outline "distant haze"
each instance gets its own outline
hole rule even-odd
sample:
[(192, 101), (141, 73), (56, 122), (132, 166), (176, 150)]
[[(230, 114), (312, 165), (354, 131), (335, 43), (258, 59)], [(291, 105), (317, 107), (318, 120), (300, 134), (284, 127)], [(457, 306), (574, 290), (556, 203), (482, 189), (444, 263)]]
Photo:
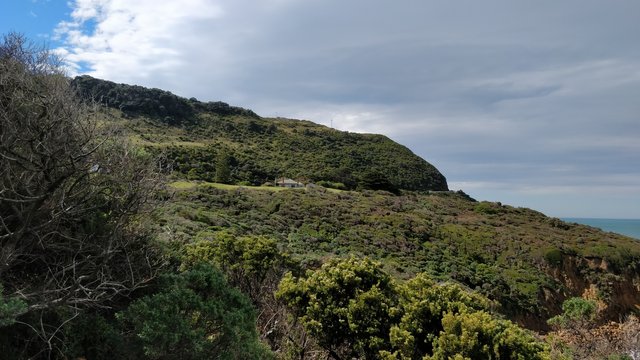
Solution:
[[(473, 197), (537, 209), (553, 216), (581, 217), (640, 218), (640, 2), (636, 0), (570, 0), (560, 1), (464, 0), (456, 1), (410, 0), (405, 1), (201, 0), (170, 1), (74, 0), (49, 31), (53, 45), (68, 59), (71, 73), (84, 73), (114, 81), (156, 87), (203, 100), (220, 100), (251, 109), (262, 115), (307, 119), (343, 130), (386, 134), (435, 165), (446, 176), (452, 189), (462, 189)], [(35, 0), (31, 5), (34, 15), (51, 8), (47, 1)]]

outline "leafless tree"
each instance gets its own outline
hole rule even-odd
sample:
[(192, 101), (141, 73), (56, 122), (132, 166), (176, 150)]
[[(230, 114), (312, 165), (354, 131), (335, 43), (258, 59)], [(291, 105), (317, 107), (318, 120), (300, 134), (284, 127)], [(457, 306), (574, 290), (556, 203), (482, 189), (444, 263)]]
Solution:
[[(157, 182), (151, 160), (132, 147), (108, 125), (108, 121), (100, 111), (77, 98), (56, 57), (44, 48), (33, 44), (21, 35), (10, 32), (0, 42), (0, 279), (5, 295), (21, 299), (28, 306), (23, 310), (31, 313), (56, 308), (67, 308), (70, 314), (89, 307), (107, 307), (115, 297), (128, 293), (149, 281), (157, 268), (157, 261), (146, 235), (138, 225), (138, 215), (152, 197)], [(41, 337), (51, 339), (43, 327)]]

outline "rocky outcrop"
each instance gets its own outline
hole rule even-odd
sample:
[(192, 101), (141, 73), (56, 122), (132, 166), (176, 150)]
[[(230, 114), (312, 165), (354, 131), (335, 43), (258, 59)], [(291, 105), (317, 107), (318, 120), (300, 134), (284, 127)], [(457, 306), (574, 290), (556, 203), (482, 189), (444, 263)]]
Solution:
[(582, 257), (570, 255), (564, 255), (561, 263), (556, 266), (548, 266), (546, 270), (547, 274), (555, 279), (561, 285), (556, 289), (544, 289), (541, 293), (542, 301), (552, 316), (561, 312), (561, 304), (565, 299), (578, 296), (593, 300), (598, 304), (598, 322), (603, 323), (610, 321), (618, 321), (628, 313), (640, 311), (640, 272), (637, 265), (631, 268), (615, 271), (614, 267), (604, 259), (595, 257)]

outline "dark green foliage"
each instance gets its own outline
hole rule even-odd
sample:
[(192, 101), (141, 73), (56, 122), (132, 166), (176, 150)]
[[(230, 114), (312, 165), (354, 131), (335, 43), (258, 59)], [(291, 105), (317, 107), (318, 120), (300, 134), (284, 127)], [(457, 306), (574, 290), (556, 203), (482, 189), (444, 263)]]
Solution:
[(189, 100), (177, 96), (169, 92), (158, 89), (150, 89), (139, 86), (126, 85), (98, 79), (85, 75), (74, 78), (72, 84), (83, 98), (92, 100), (110, 107), (118, 109), (131, 116), (138, 116), (142, 115), (160, 120), (162, 122), (170, 125), (191, 124), (195, 122), (197, 112), (208, 112), (223, 115), (240, 115), (258, 117), (252, 111), (230, 106), (222, 102), (202, 103), (194, 99)]
[(138, 86), (132, 86), (95, 79), (87, 75), (75, 77), (72, 83), (82, 97), (98, 102), (107, 106), (121, 110), (125, 113), (131, 115), (138, 115), (142, 114), (159, 119), (169, 124), (174, 125), (192, 122), (195, 114), (195, 112), (190, 104), (184, 99), (165, 91), (157, 89), (149, 89)]
[(231, 171), (230, 167), (231, 159), (230, 155), (224, 150), (219, 152), (216, 158), (215, 178), (215, 182), (225, 184), (229, 182), (231, 175)]
[(260, 117), (251, 110), (245, 109), (240, 107), (232, 106), (226, 103), (219, 101), (211, 102), (207, 102), (191, 101), (196, 111), (200, 112), (204, 112), (216, 114), (226, 116), (234, 115), (238, 115), (256, 118)]
[[(447, 190), (446, 179), (431, 165), (414, 154), (408, 149), (381, 135), (343, 133), (303, 122), (298, 123), (279, 119), (260, 119), (251, 121), (274, 129), (268, 134), (249, 131), (245, 119), (236, 117), (205, 117), (191, 134), (202, 133), (204, 137), (200, 141), (212, 138), (219, 142), (234, 143), (231, 182), (248, 181), (257, 186), (278, 177), (305, 178), (312, 182), (324, 181), (343, 184), (346, 189), (362, 188), (395, 192), (399, 189), (418, 190)], [(174, 169), (183, 174), (194, 168), (202, 175), (200, 180), (210, 180), (209, 167), (218, 154), (218, 145), (207, 147), (168, 147), (167, 158), (174, 160)], [(302, 132), (292, 131), (297, 127), (317, 127), (316, 135), (309, 137)], [(193, 140), (199, 140), (196, 135)]]
[(544, 255), (544, 259), (551, 265), (557, 267), (561, 265), (563, 259), (563, 255), (562, 251), (556, 248), (552, 248), (552, 249), (547, 250)]
[(82, 358), (96, 360), (125, 359), (132, 359), (136, 358), (141, 354), (136, 354), (134, 349), (127, 347), (124, 335), (118, 325), (115, 319), (107, 319), (99, 314), (87, 312), (80, 315), (64, 326), (64, 334), (60, 346), (63, 350), (64, 356), (68, 358), (77, 359)]
[(378, 190), (382, 190), (390, 192), (394, 194), (399, 194), (399, 190), (388, 178), (385, 174), (379, 172), (369, 171), (363, 174), (358, 184), (359, 189)]
[[(562, 284), (563, 278), (556, 278), (546, 269), (550, 265), (544, 256), (547, 249), (562, 249), (564, 260), (585, 265), (585, 256), (605, 242), (627, 254), (627, 267), (640, 260), (640, 243), (612, 234), (606, 234), (577, 225), (565, 230), (551, 226), (544, 215), (531, 210), (502, 206), (499, 215), (478, 214), (475, 210), (476, 203), (456, 193), (440, 192), (426, 195), (407, 193), (396, 197), (383, 192), (332, 192), (322, 188), (276, 192), (249, 188), (227, 191), (203, 186), (177, 193), (173, 209), (165, 209), (162, 216), (178, 234), (205, 234), (211, 226), (232, 232), (235, 237), (266, 235), (277, 242), (280, 250), (285, 250), (307, 267), (317, 267), (323, 259), (353, 254), (370, 256), (383, 264), (386, 270), (398, 277), (407, 278), (424, 271), (441, 280), (455, 280), (500, 303), (500, 311), (512, 318), (529, 318), (528, 326), (547, 329), (546, 320), (558, 310), (549, 306), (544, 294), (557, 294), (559, 303), (566, 297), (580, 295), (583, 289), (573, 290)], [(576, 274), (603, 286), (612, 281), (601, 269), (580, 265)], [(205, 211), (206, 217), (198, 216)]]
[(11, 298), (5, 298), (3, 291), (3, 287), (0, 283), (0, 327), (6, 326), (10, 325), (14, 323), (17, 317), (25, 313), (27, 309), (27, 304), (23, 301), (18, 298), (13, 297)]
[(160, 292), (136, 301), (125, 311), (118, 314), (118, 318), (126, 328), (130, 329), (132, 337), (131, 341), (141, 354), (150, 359), (268, 359), (272, 357), (267, 349), (258, 339), (255, 324), (255, 314), (247, 297), (229, 286), (220, 272), (207, 265), (197, 265), (182, 274), (166, 275), (163, 279), (164, 283)]
[(214, 265), (222, 269), (231, 285), (239, 289), (250, 298), (252, 302), (260, 311), (257, 321), (257, 325), (263, 337), (274, 350), (281, 351), (283, 347), (287, 347), (292, 331), (282, 304), (274, 298), (274, 294), (283, 275), (287, 271), (299, 272), (297, 264), (283, 251), (275, 240), (264, 236), (236, 236), (225, 231), (215, 232), (206, 231), (199, 234), (195, 242), (187, 244), (184, 248), (182, 267), (186, 267), (198, 262), (206, 262)]
[(206, 262), (216, 266), (223, 270), (230, 282), (246, 294), (257, 304), (265, 298), (270, 296), (282, 275), (286, 270), (294, 267), (287, 254), (279, 249), (276, 241), (264, 236), (235, 236), (226, 232), (206, 232), (199, 234), (198, 241), (186, 245), (183, 266), (187, 266), (201, 262)]

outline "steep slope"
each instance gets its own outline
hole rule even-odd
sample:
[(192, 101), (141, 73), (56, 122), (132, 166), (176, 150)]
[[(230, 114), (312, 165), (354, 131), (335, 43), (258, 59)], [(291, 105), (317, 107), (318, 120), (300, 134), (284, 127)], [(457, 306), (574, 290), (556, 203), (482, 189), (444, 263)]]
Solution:
[(211, 180), (215, 178), (216, 161), (227, 156), (230, 169), (229, 183), (248, 182), (252, 184), (261, 184), (283, 176), (314, 182), (325, 181), (348, 189), (365, 188), (395, 191), (399, 189), (424, 191), (448, 189), (445, 177), (433, 166), (404, 147), (381, 135), (359, 134), (340, 131), (306, 121), (300, 121), (277, 118), (261, 118), (252, 111), (218, 102), (200, 102), (195, 99), (184, 99), (165, 91), (115, 83), (82, 76), (73, 80), (73, 84), (84, 97), (104, 104), (121, 112), (116, 117), (126, 116), (126, 126), (138, 134), (138, 140), (147, 146), (163, 149), (177, 171), (192, 179)]
[(162, 235), (180, 243), (212, 239), (220, 232), (231, 232), (237, 235), (265, 235), (277, 240), (284, 251), (291, 253), (307, 267), (314, 268), (327, 259), (352, 255), (367, 256), (382, 261), (389, 272), (400, 278), (408, 278), (420, 272), (426, 272), (442, 280), (455, 280), (499, 302), (501, 312), (522, 325), (539, 330), (547, 330), (546, 319), (560, 312), (563, 299), (576, 296), (585, 296), (599, 301), (601, 319), (618, 320), (621, 315), (635, 310), (640, 298), (640, 242), (627, 237), (576, 224), (566, 223), (529, 209), (506, 206), (499, 203), (477, 202), (460, 193), (445, 192), (432, 194), (406, 193), (398, 197), (382, 191), (329, 191), (323, 188), (277, 191), (266, 188), (243, 187), (220, 189), (216, 185), (181, 182), (174, 185), (177, 191), (174, 201), (158, 213), (160, 224), (171, 224), (171, 234)]

